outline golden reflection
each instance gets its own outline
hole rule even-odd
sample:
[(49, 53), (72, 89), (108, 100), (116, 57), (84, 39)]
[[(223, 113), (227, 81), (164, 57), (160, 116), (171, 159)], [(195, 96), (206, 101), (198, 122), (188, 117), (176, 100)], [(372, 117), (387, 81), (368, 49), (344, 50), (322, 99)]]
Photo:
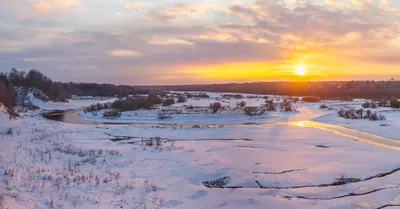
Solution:
[(296, 126), (300, 127), (304, 127), (305, 124), (304, 121), (299, 121), (301, 122), (297, 122), (296, 125)]

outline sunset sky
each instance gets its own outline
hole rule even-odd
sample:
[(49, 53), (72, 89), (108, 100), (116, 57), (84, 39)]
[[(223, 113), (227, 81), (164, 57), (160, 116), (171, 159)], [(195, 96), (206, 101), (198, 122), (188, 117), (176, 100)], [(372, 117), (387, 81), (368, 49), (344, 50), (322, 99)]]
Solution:
[[(14, 67), (21, 70), (37, 69), (55, 80), (66, 81), (85, 81), (124, 84), (176, 84), (219, 83), (281, 80), (290, 81), (300, 80), (377, 79), (400, 78), (400, 0), (215, 0), (190, 1), (184, 0), (0, 0), (0, 71), (5, 72)], [(305, 75), (299, 74), (298, 69), (306, 71)]]

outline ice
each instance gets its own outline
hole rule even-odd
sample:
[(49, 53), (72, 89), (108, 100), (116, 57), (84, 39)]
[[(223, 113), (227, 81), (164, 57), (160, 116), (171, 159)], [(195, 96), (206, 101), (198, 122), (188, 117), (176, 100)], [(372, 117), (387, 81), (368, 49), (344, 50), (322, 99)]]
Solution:
[[(41, 117), (40, 111), (78, 109), (100, 101), (93, 98), (89, 100), (72, 100), (68, 103), (57, 103), (51, 102), (40, 104), (41, 110), (30, 111), (13, 120), (9, 120), (4, 110), (0, 111), (0, 123), (4, 130), (11, 128), (13, 133), (0, 132), (0, 208), (81, 208), (85, 209), (134, 208), (234, 208), (309, 209), (378, 208), (385, 205), (399, 205), (400, 189), (399, 184), (400, 172), (395, 171), (400, 167), (399, 151), (354, 140), (359, 131), (369, 132), (384, 137), (397, 139), (398, 112), (383, 112), (387, 115), (388, 121), (348, 120), (340, 119), (333, 110), (320, 110), (320, 104), (338, 107), (346, 105), (360, 106), (360, 102), (325, 101), (318, 103), (298, 103), (295, 112), (271, 112), (264, 118), (255, 119), (259, 122), (285, 122), (277, 123), (243, 124), (252, 120), (238, 113), (205, 118), (176, 118), (173, 122), (179, 125), (154, 123), (166, 123), (151, 116), (121, 118), (117, 120), (149, 121), (153, 124), (95, 125), (73, 124), (47, 120)], [(226, 188), (207, 188), (202, 182), (215, 180), (221, 177), (230, 177)], [(307, 126), (314, 120), (331, 125), (337, 132)], [(220, 96), (215, 92), (210, 99), (188, 101), (193, 105), (206, 106)], [(356, 182), (332, 185), (341, 179), (360, 179)], [(202, 121), (198, 126), (184, 125), (189, 120), (196, 123)], [(161, 144), (147, 142), (160, 136)], [(100, 117), (86, 118), (82, 115), (80, 119), (105, 120)], [(224, 125), (203, 125), (210, 122)], [(238, 101), (227, 101), (231, 106)], [(354, 131), (347, 132), (339, 127)], [(384, 123), (391, 126), (379, 126)], [(368, 138), (368, 133), (361, 137)], [(236, 124), (229, 121), (242, 122)]]

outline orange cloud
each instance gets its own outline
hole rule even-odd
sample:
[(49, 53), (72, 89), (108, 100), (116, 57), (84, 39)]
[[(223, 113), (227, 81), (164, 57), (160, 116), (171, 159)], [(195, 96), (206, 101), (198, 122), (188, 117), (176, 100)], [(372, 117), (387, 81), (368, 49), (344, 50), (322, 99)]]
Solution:
[(125, 0), (124, 3), (124, 7), (128, 9), (140, 9), (144, 8), (147, 4), (140, 1), (134, 0)]
[(53, 10), (62, 9), (67, 9), (79, 6), (82, 3), (78, 0), (35, 0), (37, 1), (33, 1), (30, 7), (32, 8), (35, 13), (36, 14), (45, 16), (50, 14), (55, 11)]

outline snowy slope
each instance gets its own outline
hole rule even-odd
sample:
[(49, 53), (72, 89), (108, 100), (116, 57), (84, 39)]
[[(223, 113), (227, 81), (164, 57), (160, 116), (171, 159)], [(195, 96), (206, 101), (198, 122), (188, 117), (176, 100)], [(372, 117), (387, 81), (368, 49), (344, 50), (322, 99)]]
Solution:
[[(387, 204), (400, 204), (400, 188), (396, 187), (400, 176), (399, 172), (368, 180), (363, 179), (382, 173), (391, 171), (399, 166), (398, 152), (357, 142), (329, 132), (307, 128), (278, 125), (258, 125), (215, 127), (186, 128), (175, 126), (98, 125), (94, 126), (67, 124), (26, 117), (13, 128), (20, 134), (11, 136), (0, 136), (0, 166), (5, 168), (7, 175), (0, 172), (0, 185), (6, 187), (4, 205), (17, 209), (28, 208), (68, 208), (96, 209), (131, 208), (167, 208), (192, 209), (215, 208), (232, 209), (247, 208), (256, 209), (267, 208), (274, 209), (289, 208), (298, 209), (377, 208)], [(244, 188), (231, 189), (207, 188), (202, 182), (229, 175), (231, 179), (227, 186)], [(345, 185), (312, 187), (331, 183), (342, 176), (362, 179), (362, 181)], [(158, 146), (150, 146), (140, 142), (156, 136), (175, 141), (164, 141)], [(133, 136), (130, 140), (112, 141), (114, 136)], [(358, 196), (338, 198), (344, 195), (363, 194)], [(318, 198), (314, 200), (306, 200), (296, 197)], [(260, 188), (259, 184), (265, 187), (278, 187), (268, 189)], [(331, 200), (317, 200), (319, 198), (334, 198)], [(229, 141), (225, 139), (237, 139)]]
[[(0, 121), (0, 126), (13, 128), (14, 134), (0, 134), (0, 198), (3, 197), (0, 207), (16, 209), (32, 208), (129, 209), (159, 209), (163, 208), (190, 209), (218, 208), (225, 209), (264, 209), (360, 209), (381, 208), (386, 205), (400, 205), (400, 161), (398, 151), (359, 142), (333, 132), (304, 127), (279, 124), (208, 126), (152, 125), (86, 125), (62, 123), (46, 120), (35, 114), (11, 121)], [(275, 112), (278, 121), (293, 121), (308, 120), (332, 113), (327, 110), (319, 110), (319, 104), (300, 104), (296, 113)], [(69, 109), (81, 107), (95, 101), (76, 101), (68, 103), (47, 103), (49, 109)], [(215, 180), (220, 177), (230, 177), (230, 181), (224, 186), (233, 188), (208, 188), (202, 182)], [(159, 145), (149, 144), (147, 140), (156, 137), (162, 137)], [(333, 184), (341, 178), (354, 182), (343, 184)], [(231, 120), (241, 120), (242, 118), (232, 116)], [(391, 117), (400, 118), (397, 113)]]

